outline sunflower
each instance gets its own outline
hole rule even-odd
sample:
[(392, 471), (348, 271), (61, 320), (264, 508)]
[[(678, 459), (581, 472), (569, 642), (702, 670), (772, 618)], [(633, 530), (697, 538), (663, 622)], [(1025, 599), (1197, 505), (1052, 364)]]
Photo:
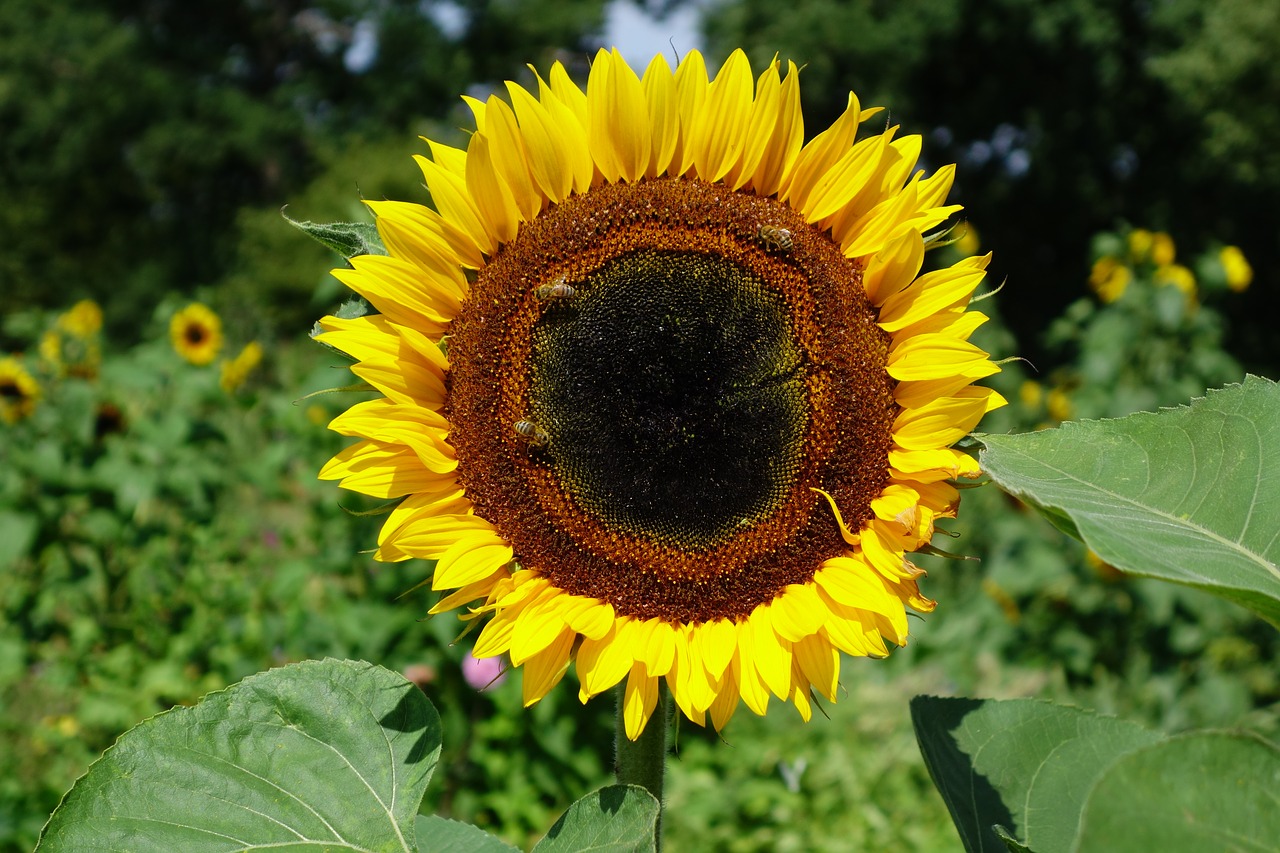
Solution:
[(201, 366), (206, 365), (214, 360), (222, 346), (222, 333), (220, 317), (202, 303), (193, 303), (173, 315), (170, 325), (170, 337), (174, 348), (183, 359), (194, 365)]
[(9, 424), (13, 424), (32, 415), (41, 395), (40, 385), (23, 366), (20, 361), (12, 357), (0, 358), (0, 421)]
[(394, 201), (369, 202), (388, 255), (358, 257), (336, 274), (379, 312), (355, 319), (323, 318), (321, 340), (354, 357), (353, 371), (384, 396), (350, 407), (330, 427), (362, 440), (332, 458), (320, 476), (367, 495), (400, 500), (379, 532), (378, 560), (435, 559), (432, 588), (448, 592), (431, 613), (467, 607), (463, 618), (483, 624), (472, 653), (482, 659), (506, 654), (522, 671), (525, 704), (541, 700), (575, 661), (582, 702), (625, 681), (622, 712), (628, 737), (638, 737), (656, 706), (661, 678), (685, 717), (722, 728), (741, 702), (761, 715), (772, 697), (793, 702), (807, 721), (815, 692), (835, 702), (841, 654), (880, 657), (907, 641), (907, 610), (932, 611), (908, 555), (928, 545), (937, 519), (954, 515), (959, 500), (952, 478), (977, 476), (976, 462), (950, 446), (1004, 399), (971, 383), (999, 370), (968, 338), (986, 317), (965, 309), (990, 256), (920, 275), (927, 233), (960, 208), (944, 204), (955, 170), (916, 171), (922, 140), (891, 127), (859, 137), (860, 125), (875, 113), (851, 94), (837, 122), (804, 144), (797, 69), (774, 62), (755, 80), (744, 53), (734, 52), (710, 82), (701, 55), (691, 52), (674, 71), (660, 56), (638, 77), (616, 51), (596, 55), (584, 93), (557, 63), (533, 93), (509, 81), (508, 98), (467, 99), (477, 125), (464, 151), (429, 140), (431, 157), (417, 157), (435, 208)]

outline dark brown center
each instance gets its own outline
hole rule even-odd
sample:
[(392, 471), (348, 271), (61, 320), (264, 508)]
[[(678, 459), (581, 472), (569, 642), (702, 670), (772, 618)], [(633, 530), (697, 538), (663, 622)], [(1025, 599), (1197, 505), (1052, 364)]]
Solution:
[(890, 429), (897, 412), (885, 367), (888, 341), (862, 291), (860, 269), (784, 203), (700, 181), (667, 178), (603, 186), (551, 208), (532, 221), (481, 270), (451, 331), (448, 415), (459, 460), (459, 478), (476, 510), (512, 543), (518, 560), (567, 592), (607, 600), (623, 615), (695, 622), (744, 616), (791, 584), (807, 582), (824, 560), (847, 551), (829, 508), (814, 488), (832, 493), (851, 527), (859, 526), (886, 482)]

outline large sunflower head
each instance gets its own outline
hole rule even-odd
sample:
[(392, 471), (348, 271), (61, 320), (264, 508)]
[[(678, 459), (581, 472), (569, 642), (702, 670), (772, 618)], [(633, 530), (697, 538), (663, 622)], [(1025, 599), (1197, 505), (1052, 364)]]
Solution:
[(881, 657), (907, 640), (906, 610), (931, 611), (909, 555), (929, 543), (936, 519), (953, 515), (959, 499), (950, 479), (977, 475), (973, 459), (949, 447), (1003, 399), (971, 383), (998, 370), (968, 339), (985, 317), (965, 310), (988, 257), (919, 276), (927, 233), (959, 208), (945, 205), (954, 167), (926, 176), (915, 168), (922, 141), (891, 128), (859, 133), (868, 116), (853, 94), (837, 122), (804, 143), (796, 66), (772, 63), (756, 78), (739, 50), (710, 82), (701, 56), (692, 52), (673, 70), (658, 56), (640, 77), (614, 52), (599, 52), (584, 93), (557, 63), (533, 92), (508, 82), (508, 99), (468, 100), (478, 126), (464, 151), (430, 141), (431, 156), (418, 158), (435, 209), (404, 202), (370, 202), (389, 255), (358, 257), (336, 274), (379, 312), (359, 319), (324, 318), (321, 339), (355, 358), (354, 370), (384, 396), (352, 407), (331, 428), (363, 439), (333, 458), (320, 474), (361, 493), (399, 500), (379, 535), (379, 560), (434, 559), (433, 588), (448, 591), (432, 613), (461, 607), (484, 624), (473, 650), (477, 657), (507, 656), (522, 669), (525, 702), (537, 702), (575, 662), (583, 701), (625, 680), (624, 711), (628, 736), (637, 737), (654, 709), (661, 678), (689, 719), (723, 727), (740, 702), (763, 714), (771, 695), (794, 702), (807, 720), (813, 691), (835, 701), (841, 654)]
[(173, 347), (184, 360), (196, 366), (203, 366), (212, 362), (222, 347), (223, 339), (221, 321), (217, 314), (201, 303), (193, 303), (172, 315), (170, 326), (170, 336)]
[(12, 424), (31, 416), (34, 412), (41, 395), (40, 385), (17, 359), (12, 357), (0, 358), (0, 420), (7, 424)]

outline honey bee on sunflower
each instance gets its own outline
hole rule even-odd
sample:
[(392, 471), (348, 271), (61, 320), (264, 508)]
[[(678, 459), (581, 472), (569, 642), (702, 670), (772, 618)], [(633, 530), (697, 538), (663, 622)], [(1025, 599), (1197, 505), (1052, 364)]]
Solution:
[[(353, 370), (383, 396), (354, 405), (330, 426), (360, 440), (331, 459), (320, 475), (356, 492), (399, 501), (378, 535), (378, 560), (435, 560), (432, 587), (447, 593), (431, 613), (466, 608), (462, 618), (480, 621), (475, 657), (507, 656), (522, 672), (525, 704), (540, 701), (575, 664), (582, 702), (625, 681), (622, 712), (627, 737), (638, 738), (657, 705), (660, 680), (688, 719), (722, 729), (741, 703), (761, 715), (772, 696), (794, 703), (807, 721), (815, 692), (835, 702), (842, 654), (881, 657), (908, 640), (907, 611), (931, 612), (910, 555), (929, 544), (936, 520), (957, 512), (956, 478), (977, 476), (976, 462), (951, 446), (1005, 400), (975, 383), (1000, 369), (968, 338), (986, 318), (966, 308), (990, 258), (982, 255), (921, 276), (926, 234), (960, 208), (945, 203), (955, 169), (916, 170), (921, 137), (859, 130), (872, 114), (853, 94), (835, 124), (804, 142), (797, 68), (772, 61), (757, 78), (741, 50), (733, 53), (712, 80), (696, 51), (671, 68), (660, 55), (639, 76), (614, 50), (597, 53), (584, 92), (557, 62), (532, 91), (507, 82), (507, 98), (467, 99), (477, 122), (465, 151), (430, 141), (430, 157), (417, 157), (434, 207), (399, 201), (369, 202), (388, 255), (359, 256), (336, 274), (379, 312), (355, 319), (323, 318), (320, 339), (354, 358)], [(572, 311), (549, 311), (537, 288), (573, 280)]]

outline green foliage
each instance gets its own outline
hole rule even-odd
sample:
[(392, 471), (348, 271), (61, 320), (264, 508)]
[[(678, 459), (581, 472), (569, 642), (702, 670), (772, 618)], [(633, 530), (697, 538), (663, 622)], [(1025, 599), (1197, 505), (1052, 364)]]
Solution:
[(114, 0), (53, 0), (38, 4), (2, 4), (0, 15), (0, 158), (6, 165), (0, 176), (0, 230), (7, 238), (0, 265), (6, 300), (16, 307), (55, 307), (68, 295), (94, 295), (105, 307), (108, 326), (119, 339), (136, 340), (137, 323), (172, 288), (187, 293), (246, 273), (236, 255), (263, 242), (279, 223), (265, 219), (331, 165), (335, 140), (412, 139), (411, 126), (463, 111), (459, 95), (473, 87), (527, 76), (526, 62), (545, 67), (563, 49), (587, 56), (586, 41), (602, 24), (604, 0), (526, 0), (497, 3), (459, 3), (452, 23), (435, 5), (397, 0), (317, 0), (311, 3), (265, 4), (251, 0), (131, 3)]
[[(204, 697), (196, 706), (168, 711), (129, 730), (71, 789), (44, 829), (37, 850), (53, 853), (91, 849), (157, 850), (200, 849), (230, 842), (241, 848), (407, 851), (419, 850), (418, 839), (430, 850), (514, 850), (476, 827), (442, 818), (419, 818), (416, 811), (441, 756), (441, 719), (419, 689), (403, 677), (369, 663), (327, 660), (284, 666)], [(652, 851), (659, 804), (645, 790), (613, 785), (573, 803), (534, 849), (543, 853), (596, 850), (618, 853)]]
[(1256, 736), (1216, 732), (1167, 737), (1131, 723), (1049, 703), (1026, 700), (1001, 701), (919, 697), (912, 702), (912, 717), (929, 770), (948, 804), (968, 851), (991, 850), (1014, 834), (1021, 839), (1008, 847), (1050, 853), (1080, 850), (1153, 849), (1176, 851), (1267, 849), (1280, 833), (1280, 818), (1268, 799), (1280, 766), (1280, 749)]
[[(520, 844), (541, 834), (570, 801), (605, 780), (612, 711), (598, 702), (583, 708), (570, 691), (558, 691), (531, 711), (523, 710), (518, 677), (479, 694), (462, 676), (463, 647), (451, 645), (461, 628), (452, 617), (421, 621), (434, 598), (425, 590), (409, 592), (429, 571), (420, 562), (381, 567), (360, 551), (376, 538), (376, 506), (315, 480), (317, 468), (345, 442), (324, 428), (351, 394), (308, 394), (351, 383), (345, 361), (310, 342), (267, 345), (263, 363), (231, 394), (219, 386), (219, 363), (197, 368), (182, 361), (167, 342), (168, 317), (176, 304), (162, 304), (142, 327), (151, 341), (122, 351), (101, 340), (100, 362), (71, 366), (28, 357), (43, 392), (32, 418), (0, 427), (0, 566), (6, 580), (0, 595), (0, 850), (29, 850), (58, 797), (119, 734), (138, 721), (281, 663), (327, 656), (363, 658), (415, 673), (438, 697), (446, 720), (445, 763), (429, 796), (440, 814), (486, 824)], [(37, 339), (54, 320), (33, 313), (6, 316), (8, 334)], [(253, 324), (226, 324), (226, 357), (234, 354)]]
[(643, 787), (618, 785), (604, 788), (574, 803), (533, 849), (535, 853), (576, 853), (580, 851), (600, 851), (604, 853), (641, 853), (654, 850), (655, 832), (659, 814), (659, 803)]
[(327, 660), (292, 665), (254, 676), (229, 689), (209, 695), (193, 708), (180, 708), (158, 716), (125, 734), (68, 794), (42, 833), (39, 850), (131, 849), (136, 851), (189, 849), (232, 840), (243, 848), (289, 846), (371, 851), (409, 850), (417, 808), (439, 758), (441, 747), (440, 719), (420, 690), (400, 676), (369, 664)]
[(1060, 428), (1022, 435), (983, 436), (982, 467), (999, 486), (1040, 509), (1063, 529), (1081, 539), (1104, 561), (1126, 572), (1169, 580), (1214, 592), (1253, 610), (1280, 628), (1280, 543), (1272, 523), (1280, 500), (1280, 385), (1252, 376), (1242, 385), (1214, 392), (1182, 409), (1136, 414), (1118, 420), (1071, 423)]

